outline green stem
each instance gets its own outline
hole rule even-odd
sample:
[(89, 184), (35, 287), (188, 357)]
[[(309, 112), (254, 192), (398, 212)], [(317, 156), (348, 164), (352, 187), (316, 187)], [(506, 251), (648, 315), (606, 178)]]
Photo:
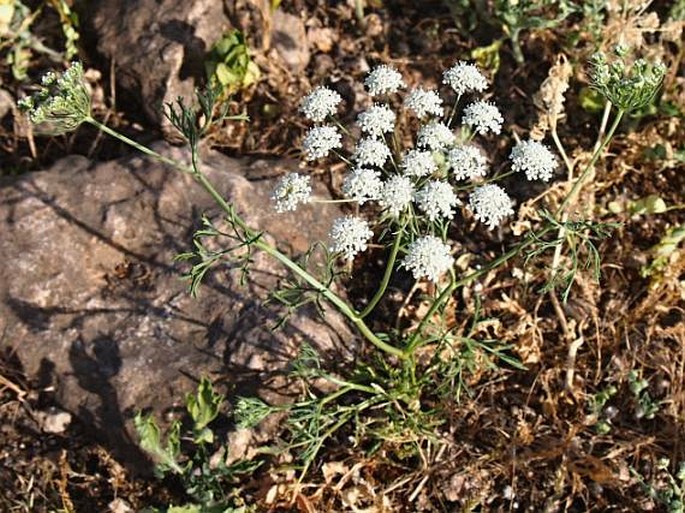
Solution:
[(369, 303), (359, 315), (359, 317), (363, 319), (372, 312), (384, 295), (391, 278), (397, 256), (400, 248), (404, 226), (401, 226), (399, 231), (395, 237), (391, 251), (381, 283), (375, 294)]
[(453, 274), (451, 282), (440, 294), (431, 306), (426, 314), (410, 337), (404, 352), (404, 359), (410, 358), (413, 353), (421, 343), (420, 336), (427, 323), (444, 302), (446, 302), (454, 291), (486, 274), (491, 270), (505, 263), (516, 256), (526, 247), (533, 243), (540, 238), (553, 229), (552, 225), (544, 228), (534, 236), (530, 236), (518, 245), (496, 259), (486, 266), (465, 276), (459, 280), (455, 280)]
[(380, 349), (390, 354), (400, 357), (404, 357), (404, 352), (400, 349), (393, 346), (379, 339), (359, 316), (350, 307), (347, 303), (294, 262), (275, 248), (264, 241), (261, 238), (255, 242), (256, 246), (277, 260), (288, 269), (301, 278), (307, 283), (316, 291), (320, 293), (354, 324), (369, 342)]
[(174, 160), (164, 156), (110, 128), (91, 117), (86, 117), (84, 121), (94, 126), (103, 132), (131, 146), (141, 152), (163, 163), (171, 166), (185, 173), (191, 174), (195, 174), (192, 169)]
[(513, 55), (517, 64), (523, 64), (525, 60), (523, 52), (521, 46), (519, 38), (520, 33), (520, 29), (517, 28), (512, 30), (510, 38), (512, 46)]
[(576, 181), (573, 187), (569, 193), (565, 198), (555, 213), (554, 217), (558, 219), (580, 188), (590, 171), (594, 166), (600, 156), (611, 140), (625, 112), (625, 109), (619, 109), (615, 118), (601, 145), (594, 152), (590, 161)]
[(321, 294), (352, 322), (367, 340), (375, 346), (385, 352), (401, 358), (405, 356), (402, 350), (389, 344), (378, 338), (358, 314), (341, 298), (285, 255), (266, 242), (240, 218), (213, 185), (199, 169), (195, 157), (193, 157), (193, 168), (189, 168), (152, 150), (121, 134), (90, 117), (84, 120), (97, 128), (131, 146), (145, 154), (184, 172), (192, 175), (216, 202), (245, 233), (248, 238), (255, 239), (255, 246), (271, 256), (307, 283), (317, 292)]
[(322, 377), (328, 381), (341, 387), (329, 395), (327, 395), (318, 403), (322, 406), (347, 393), (353, 390), (370, 394), (378, 394), (379, 391), (369, 386), (353, 383), (338, 379), (333, 376), (327, 374)]
[(457, 107), (461, 98), (461, 95), (457, 95), (456, 99), (452, 107), (448, 118), (447, 125), (449, 127), (451, 127), (453, 120), (457, 110)]

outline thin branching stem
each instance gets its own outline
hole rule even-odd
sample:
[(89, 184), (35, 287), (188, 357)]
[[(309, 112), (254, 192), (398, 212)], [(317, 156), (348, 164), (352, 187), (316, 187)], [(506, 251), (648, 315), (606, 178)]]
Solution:
[(449, 115), (447, 125), (449, 127), (451, 127), (455, 115), (457, 110), (457, 108), (461, 98), (461, 94), (458, 94), (456, 98)]
[(559, 218), (560, 215), (574, 198), (589, 173), (594, 167), (598, 159), (612, 138), (625, 112), (623, 109), (619, 109), (607, 134), (603, 141), (593, 154), (590, 161), (574, 184), (574, 186), (556, 211), (555, 218)]
[(433, 303), (415, 330), (410, 337), (404, 350), (405, 355), (404, 358), (410, 358), (413, 353), (422, 343), (421, 335), (426, 325), (438, 309), (451, 297), (452, 293), (459, 288), (468, 284), (505, 263), (519, 254), (523, 249), (537, 241), (547, 233), (553, 229), (553, 226), (548, 226), (526, 239), (506, 253), (497, 258), (484, 267), (467, 275), (460, 279), (456, 280), (452, 269), (450, 284), (444, 289)]
[(165, 164), (169, 165), (186, 173), (191, 174), (210, 195), (221, 209), (228, 214), (233, 222), (251, 239), (255, 239), (253, 243), (255, 247), (267, 253), (308, 284), (331, 303), (356, 326), (364, 337), (375, 346), (385, 352), (401, 358), (405, 358), (405, 353), (400, 349), (382, 340), (369, 328), (361, 317), (343, 300), (328, 287), (324, 285), (305, 270), (273, 246), (269, 244), (253, 230), (236, 214), (231, 206), (216, 189), (198, 167), (196, 148), (191, 148), (193, 154), (192, 161), (193, 167), (189, 168), (174, 160), (160, 154), (113, 130), (92, 118), (88, 117), (84, 120), (106, 133)]
[(103, 124), (91, 117), (86, 117), (84, 121), (94, 126), (103, 132), (131, 146), (141, 152), (163, 163), (171, 166), (187, 174), (194, 174), (193, 170), (189, 167), (185, 166), (178, 162), (162, 155), (114, 130)]
[(404, 225), (402, 225), (395, 236), (384, 274), (381, 282), (375, 294), (369, 303), (359, 315), (362, 320), (364, 318), (372, 312), (384, 295), (393, 273), (395, 263), (401, 245), (404, 229)]

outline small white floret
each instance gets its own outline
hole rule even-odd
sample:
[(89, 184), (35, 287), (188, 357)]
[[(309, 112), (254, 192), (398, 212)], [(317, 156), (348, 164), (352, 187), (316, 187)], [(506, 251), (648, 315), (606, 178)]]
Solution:
[(383, 185), (379, 171), (372, 169), (359, 167), (354, 169), (344, 177), (342, 188), (342, 192), (347, 197), (355, 200), (361, 205), (370, 200), (375, 200), (379, 198)]
[(433, 120), (420, 128), (417, 135), (417, 145), (421, 147), (426, 147), (432, 150), (443, 150), (454, 144), (456, 140), (455, 136), (447, 125), (438, 121)]
[(364, 84), (371, 96), (375, 96), (394, 93), (400, 89), (406, 87), (401, 74), (393, 67), (386, 65), (381, 65), (374, 68), (367, 76), (364, 81)]
[(415, 191), (413, 183), (408, 177), (400, 175), (394, 175), (385, 182), (379, 199), (379, 203), (382, 208), (390, 213), (395, 218), (410, 205), (413, 199)]
[(443, 83), (450, 86), (460, 96), (469, 92), (482, 92), (487, 88), (488, 84), (486, 79), (476, 65), (462, 61), (458, 61), (455, 65), (443, 73)]
[(334, 252), (339, 253), (347, 260), (352, 260), (358, 253), (366, 250), (368, 241), (372, 238), (374, 232), (370, 229), (367, 221), (353, 216), (347, 216), (335, 219), (329, 235), (332, 242), (329, 249)]
[(436, 90), (425, 90), (422, 88), (416, 88), (411, 91), (404, 100), (404, 106), (415, 113), (419, 118), (423, 118), (429, 115), (439, 117), (443, 115), (444, 110), (442, 104), (442, 100)]
[(358, 166), (371, 166), (382, 167), (391, 155), (389, 148), (384, 142), (375, 138), (368, 137), (359, 140), (355, 148), (352, 158)]
[(365, 111), (360, 113), (356, 121), (360, 127), (362, 132), (375, 137), (380, 137), (385, 133), (393, 131), (395, 125), (396, 115), (387, 105), (376, 104)]
[(407, 176), (418, 177), (428, 176), (437, 170), (438, 166), (434, 159), (431, 151), (426, 150), (412, 149), (405, 154), (400, 165), (401, 168)]
[(433, 221), (439, 218), (451, 218), (454, 214), (453, 208), (458, 204), (458, 200), (452, 188), (447, 182), (441, 181), (430, 181), (425, 184), (421, 190), (416, 193), (415, 198), (420, 210), (424, 212), (429, 220)]
[(509, 158), (512, 162), (512, 169), (518, 172), (523, 170), (528, 180), (541, 180), (545, 182), (549, 181), (552, 177), (557, 167), (557, 161), (555, 156), (546, 146), (539, 142), (532, 140), (519, 142), (512, 150)]
[(310, 177), (296, 173), (290, 173), (282, 178), (272, 194), (271, 198), (275, 203), (275, 208), (277, 212), (295, 211), (299, 203), (306, 203), (310, 202), (312, 190)]
[(476, 219), (484, 223), (491, 229), (497, 226), (507, 217), (514, 214), (512, 207), (513, 202), (503, 189), (497, 185), (493, 184), (487, 184), (476, 189), (472, 192), (469, 198), (469, 205), (474, 214)]
[(319, 86), (304, 97), (300, 105), (300, 110), (306, 118), (316, 123), (323, 122), (328, 116), (332, 116), (336, 114), (338, 105), (342, 101), (342, 97), (335, 91), (327, 87)]
[(450, 150), (447, 156), (447, 162), (453, 173), (456, 180), (473, 179), (484, 177), (487, 173), (487, 160), (485, 156), (477, 146), (472, 145), (456, 146)]
[(453, 266), (454, 260), (450, 253), (450, 247), (437, 237), (429, 235), (419, 238), (409, 245), (407, 254), (400, 265), (405, 268), (411, 271), (416, 280), (426, 277), (432, 281), (437, 283), (441, 275), (448, 271)]
[(497, 107), (493, 103), (482, 101), (477, 101), (467, 106), (464, 110), (463, 119), (463, 123), (468, 126), (477, 133), (482, 135), (491, 132), (495, 134), (499, 134), (504, 120)]
[(309, 130), (302, 143), (303, 151), (306, 160), (310, 161), (326, 157), (331, 150), (342, 147), (342, 137), (337, 127), (327, 125), (314, 127)]

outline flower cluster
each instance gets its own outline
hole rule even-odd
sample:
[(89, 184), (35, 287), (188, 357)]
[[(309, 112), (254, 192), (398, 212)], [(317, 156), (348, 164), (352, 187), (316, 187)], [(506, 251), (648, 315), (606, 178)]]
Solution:
[(272, 194), (271, 198), (275, 203), (276, 210), (280, 213), (288, 211), (294, 211), (300, 203), (309, 203), (312, 190), (310, 177), (301, 175), (297, 173), (290, 173), (281, 180)]
[(659, 89), (664, 78), (667, 68), (662, 62), (651, 64), (643, 59), (637, 59), (631, 66), (626, 61), (628, 49), (620, 45), (614, 49), (614, 59), (610, 61), (604, 53), (596, 53), (591, 60), (592, 70), (590, 75), (592, 86), (604, 96), (613, 104), (625, 111), (632, 111), (641, 109), (650, 103)]
[[(454, 264), (450, 249), (445, 240), (448, 226), (456, 214), (458, 207), (464, 206), (473, 212), (475, 218), (492, 230), (513, 213), (513, 201), (501, 187), (486, 180), (489, 169), (488, 159), (474, 137), (500, 133), (504, 120), (495, 104), (475, 98), (462, 110), (462, 128), (451, 126), (457, 104), (450, 108), (450, 119), (443, 119), (446, 109), (438, 90), (417, 87), (408, 91), (402, 100), (392, 96), (407, 86), (396, 69), (383, 65), (373, 69), (363, 82), (371, 97), (383, 96), (383, 101), (373, 103), (355, 119), (362, 135), (355, 141), (345, 142), (335, 116), (340, 99), (338, 94), (324, 87), (318, 87), (303, 100), (300, 111), (317, 125), (310, 129), (303, 141), (303, 153), (306, 160), (317, 160), (336, 153), (349, 167), (342, 180), (342, 200), (362, 206), (372, 203), (380, 209), (381, 217), (375, 224), (357, 216), (337, 218), (330, 232), (330, 250), (344, 259), (351, 260), (366, 249), (375, 227), (390, 224), (389, 232), (404, 240), (401, 267), (408, 269), (417, 279), (426, 278), (436, 282)], [(545, 146), (536, 142), (528, 141), (515, 146), (510, 155), (513, 171), (522, 171), (529, 180), (550, 180), (556, 167), (556, 158)], [(483, 92), (488, 86), (487, 80), (474, 64), (459, 61), (443, 74), (442, 83), (456, 93), (458, 103), (463, 95)], [(311, 186), (301, 175), (289, 175), (282, 180), (274, 194), (277, 210), (286, 211), (310, 200)], [(411, 147), (405, 148), (400, 142), (409, 139), (400, 132), (405, 126), (416, 127)], [(414, 116), (398, 115), (396, 107), (410, 111)]]
[(467, 63), (463, 61), (458, 61), (453, 67), (444, 72), (443, 77), (443, 83), (450, 86), (459, 96), (469, 92), (483, 92), (488, 86), (486, 79), (478, 68), (473, 64)]
[(406, 257), (402, 261), (401, 266), (411, 271), (416, 280), (425, 277), (436, 283), (442, 274), (446, 272), (452, 267), (454, 260), (450, 253), (450, 247), (437, 237), (431, 235), (427, 235), (420, 238), (411, 243), (408, 248)]
[(549, 181), (553, 175), (557, 165), (557, 161), (555, 155), (544, 145), (534, 140), (522, 141), (514, 147), (510, 155), (513, 171), (523, 171), (528, 180), (541, 180), (545, 182)]
[(473, 145), (462, 145), (453, 148), (448, 152), (447, 161), (451, 169), (456, 180), (473, 179), (484, 177), (487, 173), (487, 160), (485, 156), (479, 148)]
[(412, 181), (409, 177), (400, 175), (394, 175), (385, 182), (381, 191), (379, 202), (380, 206), (389, 213), (393, 217), (397, 218), (411, 203), (414, 198), (415, 189)]
[(392, 132), (394, 128), (396, 116), (394, 112), (386, 105), (375, 105), (358, 115), (358, 123), (362, 131), (370, 136), (379, 137), (388, 132)]
[(451, 146), (455, 143), (456, 139), (455, 135), (447, 125), (439, 121), (433, 120), (420, 128), (417, 135), (417, 145), (421, 147), (426, 147), (432, 150), (444, 150)]
[(357, 217), (349, 216), (340, 218), (337, 218), (334, 222), (329, 235), (332, 241), (330, 248), (331, 251), (339, 253), (347, 260), (351, 260), (355, 257), (357, 253), (367, 250), (367, 244), (373, 235), (373, 233), (369, 226), (368, 222)]
[(342, 137), (337, 128), (333, 126), (325, 125), (323, 126), (317, 126), (310, 129), (304, 139), (302, 144), (303, 150), (306, 160), (310, 161), (326, 157), (332, 150), (342, 147)]
[(468, 126), (477, 133), (482, 135), (491, 132), (495, 134), (500, 133), (503, 120), (502, 116), (496, 106), (489, 102), (481, 101), (477, 101), (467, 106), (464, 112), (463, 123)]
[(458, 199), (449, 183), (442, 181), (429, 181), (421, 190), (416, 193), (415, 199), (420, 209), (425, 213), (429, 220), (433, 221), (439, 218), (451, 219), (454, 214), (453, 209), (458, 203)]
[(316, 123), (322, 122), (330, 116), (334, 116), (337, 111), (337, 107), (342, 100), (341, 96), (336, 92), (329, 88), (321, 86), (316, 88), (304, 98), (300, 105), (300, 110), (306, 118)]
[(513, 214), (512, 205), (512, 200), (501, 187), (495, 184), (486, 184), (474, 190), (469, 197), (470, 208), (474, 211), (475, 218), (484, 223), (491, 229), (499, 225), (503, 219)]
[(437, 171), (438, 166), (431, 152), (427, 150), (412, 149), (406, 153), (400, 165), (402, 170), (406, 175), (418, 178), (429, 175)]
[(380, 65), (372, 70), (366, 78), (364, 84), (371, 96), (376, 96), (394, 93), (406, 86), (401, 75), (395, 68), (385, 65)]
[(383, 167), (386, 162), (391, 156), (390, 150), (384, 142), (378, 139), (369, 137), (360, 140), (356, 146), (352, 158), (357, 164), (363, 166), (365, 165), (370, 166)]
[(366, 201), (378, 199), (383, 188), (383, 184), (380, 172), (370, 168), (359, 167), (354, 169), (345, 176), (342, 186), (342, 191), (345, 196), (354, 200), (363, 205)]
[(79, 62), (75, 62), (60, 76), (52, 72), (43, 76), (40, 90), (31, 96), (23, 99), (19, 103), (20, 109), (27, 112), (32, 123), (39, 125), (42, 131), (54, 135), (59, 135), (73, 131), (91, 115), (91, 99), (84, 80), (83, 67)]
[(404, 101), (404, 106), (415, 113), (420, 119), (430, 115), (438, 117), (443, 115), (442, 100), (436, 90), (425, 90), (421, 88), (418, 88), (411, 91)]

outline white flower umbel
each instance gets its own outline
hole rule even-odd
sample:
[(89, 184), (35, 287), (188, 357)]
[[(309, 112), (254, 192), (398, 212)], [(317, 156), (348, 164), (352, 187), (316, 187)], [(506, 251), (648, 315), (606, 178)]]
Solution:
[(513, 214), (512, 203), (511, 199), (502, 188), (494, 184), (487, 184), (476, 189), (472, 192), (469, 198), (469, 205), (474, 214), (476, 219), (486, 224), (491, 229), (499, 225), (503, 219)]
[(342, 186), (342, 192), (347, 197), (356, 200), (360, 205), (369, 200), (374, 200), (379, 198), (381, 191), (383, 187), (383, 183), (380, 177), (380, 172), (376, 170), (367, 168), (360, 167), (354, 169), (345, 176)]
[(454, 144), (456, 140), (455, 136), (447, 125), (438, 121), (433, 120), (420, 128), (417, 135), (417, 145), (421, 147), (426, 147), (432, 150), (443, 150)]
[(473, 179), (483, 177), (487, 174), (487, 159), (480, 149), (474, 145), (464, 145), (452, 148), (447, 155), (447, 162), (452, 171), (456, 180)]
[(382, 167), (391, 155), (390, 150), (384, 142), (375, 138), (368, 137), (359, 140), (355, 148), (352, 158), (359, 166), (373, 166)]
[(455, 65), (443, 73), (443, 84), (449, 85), (459, 96), (469, 92), (483, 92), (488, 86), (487, 80), (480, 71), (476, 65), (462, 61), (458, 61)]
[(362, 132), (375, 137), (380, 137), (385, 133), (393, 131), (395, 125), (396, 115), (387, 105), (376, 104), (358, 115), (357, 122), (360, 127)]
[(65, 72), (60, 75), (50, 71), (42, 77), (42, 87), (30, 97), (24, 98), (17, 103), (20, 109), (27, 112), (32, 123), (39, 126), (39, 131), (46, 134), (59, 135), (75, 130), (78, 126), (89, 118), (91, 113), (91, 97), (84, 78), (84, 71), (82, 65), (78, 62), (73, 62)]
[(495, 134), (500, 134), (503, 118), (497, 107), (493, 103), (482, 101), (477, 101), (468, 105), (464, 110), (463, 119), (463, 123), (468, 126), (477, 133), (482, 135), (491, 132)]
[(367, 244), (373, 235), (373, 231), (369, 227), (368, 221), (352, 216), (346, 216), (335, 219), (329, 235), (332, 242), (329, 248), (332, 252), (340, 253), (346, 260), (351, 260), (360, 252), (367, 250)]
[(413, 199), (415, 191), (414, 186), (409, 177), (398, 175), (394, 175), (385, 182), (379, 198), (379, 203), (383, 209), (387, 210), (393, 217), (398, 217), (401, 212), (409, 206)]
[(513, 148), (509, 157), (512, 162), (512, 169), (517, 172), (524, 171), (528, 180), (541, 180), (545, 182), (549, 181), (557, 167), (557, 161), (555, 156), (546, 146), (539, 142), (532, 140), (527, 140), (519, 143)]
[(282, 178), (272, 194), (271, 198), (275, 203), (275, 208), (277, 212), (294, 211), (299, 203), (309, 203), (312, 190), (310, 177), (294, 173), (290, 173)]
[(327, 125), (314, 127), (309, 130), (302, 143), (303, 151), (306, 160), (310, 161), (326, 157), (331, 150), (342, 147), (342, 137), (337, 127)]
[(406, 86), (400, 73), (393, 67), (386, 65), (381, 65), (374, 68), (367, 76), (364, 81), (364, 84), (371, 96), (375, 96), (394, 93)]
[(452, 267), (454, 260), (450, 253), (450, 247), (437, 237), (429, 235), (419, 238), (409, 245), (407, 254), (400, 265), (401, 266), (411, 271), (416, 280), (426, 277), (435, 283), (439, 281), (440, 276), (446, 272)]
[(425, 90), (422, 88), (416, 88), (411, 91), (404, 100), (404, 106), (415, 113), (419, 118), (423, 118), (429, 115), (439, 117), (443, 115), (444, 110), (442, 106), (442, 100), (436, 90)]
[(421, 190), (416, 193), (415, 199), (421, 211), (425, 213), (429, 220), (433, 221), (440, 217), (450, 219), (454, 214), (453, 208), (458, 204), (458, 200), (452, 188), (447, 182), (441, 181), (428, 181)]
[(426, 150), (412, 149), (405, 154), (400, 165), (401, 168), (407, 176), (418, 177), (428, 176), (437, 170), (438, 166), (434, 159), (431, 151)]
[(306, 118), (316, 123), (323, 122), (328, 116), (332, 116), (337, 112), (337, 108), (342, 99), (338, 93), (329, 88), (323, 86), (319, 86), (302, 99), (299, 110), (303, 113)]

